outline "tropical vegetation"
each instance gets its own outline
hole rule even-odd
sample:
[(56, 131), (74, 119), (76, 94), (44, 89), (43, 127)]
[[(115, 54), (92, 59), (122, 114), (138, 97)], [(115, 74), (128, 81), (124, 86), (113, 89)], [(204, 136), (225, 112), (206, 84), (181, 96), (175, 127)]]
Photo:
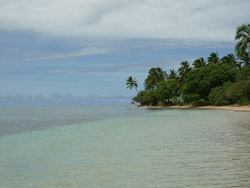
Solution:
[(212, 52), (208, 58), (200, 57), (193, 62), (183, 61), (177, 71), (173, 69), (169, 70), (169, 74), (160, 67), (154, 67), (149, 70), (148, 75), (144, 82), (144, 90), (138, 91), (138, 87), (136, 79), (130, 76), (127, 81), (127, 87), (131, 89), (136, 88), (137, 94), (131, 101), (140, 105), (180, 105), (184, 104), (203, 105), (211, 104), (214, 105), (241, 104), (250, 104), (250, 28), (250, 24), (246, 25), (242, 25), (237, 28), (235, 39), (236, 43), (235, 50), (235, 55), (231, 53), (221, 58), (219, 56), (217, 52)]

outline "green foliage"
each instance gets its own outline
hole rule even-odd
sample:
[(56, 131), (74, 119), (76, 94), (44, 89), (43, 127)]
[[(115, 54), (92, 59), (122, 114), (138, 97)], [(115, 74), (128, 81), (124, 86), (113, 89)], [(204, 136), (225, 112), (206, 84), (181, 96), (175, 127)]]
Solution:
[(147, 78), (145, 79), (144, 86), (145, 90), (152, 90), (157, 88), (157, 84), (158, 84), (163, 81), (167, 78), (167, 75), (165, 71), (164, 71), (159, 67), (155, 68), (152, 68), (149, 70)]
[(181, 66), (178, 70), (180, 77), (180, 85), (183, 86), (185, 84), (186, 80), (187, 74), (192, 70), (188, 62), (186, 61), (185, 61), (181, 63)]
[(173, 96), (171, 99), (171, 103), (175, 105), (182, 105), (183, 104), (181, 100), (176, 96)]
[[(249, 54), (250, 48), (250, 24), (243, 24), (237, 28), (236, 33), (235, 39), (237, 42), (236, 46), (235, 47), (236, 54), (240, 59), (243, 58), (244, 55), (247, 51)], [(246, 59), (246, 64), (249, 64), (249, 58)]]
[(177, 79), (178, 78), (177, 73), (177, 71), (176, 73), (174, 69), (170, 69), (170, 75), (169, 73), (168, 79)]
[[(244, 52), (243, 56), (242, 56), (238, 58), (242, 61), (239, 63), (244, 64), (244, 66), (250, 65), (250, 48), (248, 52)], [(250, 47), (250, 44), (249, 45)]]
[(235, 56), (233, 55), (235, 54), (230, 53), (232, 54), (228, 54), (228, 55), (223, 57), (222, 59), (221, 57), (221, 62), (225, 64), (227, 64), (232, 67), (237, 69), (241, 69), (241, 62), (239, 62), (237, 61)]
[(162, 101), (165, 105), (166, 104), (170, 103), (171, 99), (172, 98), (178, 95), (179, 88), (179, 84), (177, 80), (173, 79), (168, 79), (167, 81), (163, 82), (158, 85), (158, 90), (161, 103)]
[(209, 64), (215, 64), (219, 62), (219, 60), (220, 60), (217, 52), (212, 52), (208, 58), (207, 60)]
[(193, 64), (194, 68), (198, 68), (205, 67), (206, 66), (206, 62), (203, 57), (199, 57), (201, 58), (195, 60)]
[(159, 103), (158, 101), (158, 106), (164, 106), (164, 103), (160, 101)]
[(200, 97), (200, 95), (195, 93), (185, 93), (187, 94), (183, 94), (182, 97), (185, 103), (191, 103), (195, 101), (199, 101)]
[(241, 97), (237, 102), (236, 104), (243, 105), (249, 105), (250, 104), (250, 100), (245, 97)]
[(156, 93), (151, 91), (140, 91), (137, 96), (135, 96), (132, 100), (135, 102), (139, 103), (144, 106), (149, 105), (157, 105), (158, 103)]
[(149, 104), (145, 104), (143, 100), (144, 94), (145, 96), (145, 91), (141, 91), (134, 97), (133, 97), (132, 101), (135, 103), (139, 103), (141, 105), (147, 105)]
[(239, 72), (237, 76), (237, 80), (236, 78), (237, 81), (246, 80), (250, 80), (250, 65), (246, 65), (248, 66), (244, 66)]
[(237, 70), (233, 68), (226, 64), (216, 63), (218, 64), (211, 64), (205, 67), (193, 70), (188, 74), (186, 83), (183, 90), (183, 98), (184, 102), (191, 103), (189, 102), (197, 101), (197, 98), (203, 100), (208, 101), (208, 96), (212, 88), (214, 88), (223, 85), (224, 82), (234, 82), (236, 77)]
[(228, 88), (232, 87), (233, 83), (229, 82), (224, 83), (222, 86), (220, 86), (216, 87), (211, 90), (211, 92), (210, 92), (208, 97), (211, 104), (216, 105), (226, 105), (231, 103), (230, 99), (226, 97), (226, 92), (228, 89)]
[[(217, 105), (222, 105), (235, 103), (240, 104), (250, 104), (250, 24), (243, 25), (237, 28), (235, 39), (237, 43), (235, 47), (237, 58), (232, 53), (220, 59), (217, 52), (212, 52), (207, 59), (208, 64), (203, 57), (196, 59), (193, 63), (193, 69), (186, 60), (182, 62), (177, 74), (172, 68), (170, 71), (169, 77), (160, 67), (150, 69), (144, 83), (145, 90), (139, 92), (133, 99), (133, 103), (139, 103), (142, 105), (157, 105), (176, 104), (181, 105), (182, 101), (194, 105), (206, 105), (210, 104)], [(135, 88), (137, 90), (137, 80), (131, 76), (127, 81), (127, 87), (131, 89)], [(245, 65), (242, 68), (241, 64)]]
[(131, 76), (129, 77), (128, 77), (126, 85), (128, 86), (126, 87), (132, 90), (134, 87), (136, 90), (138, 95), (138, 91), (137, 88), (138, 86), (136, 78), (134, 78)]
[(250, 100), (250, 80), (244, 80), (237, 82), (231, 87), (227, 90), (225, 94), (227, 98), (231, 100), (233, 103), (237, 103), (239, 101), (240, 103), (243, 99), (246, 100), (244, 99)]
[[(169, 79), (169, 80), (161, 82), (162, 83), (157, 84), (157, 89), (155, 89), (148, 91), (140, 91), (137, 96), (134, 97), (133, 100), (134, 101), (141, 104), (142, 105), (163, 105), (172, 103), (172, 98), (177, 98), (179, 90), (179, 84), (177, 80), (173, 79)], [(178, 101), (176, 100), (175, 100), (176, 102)]]

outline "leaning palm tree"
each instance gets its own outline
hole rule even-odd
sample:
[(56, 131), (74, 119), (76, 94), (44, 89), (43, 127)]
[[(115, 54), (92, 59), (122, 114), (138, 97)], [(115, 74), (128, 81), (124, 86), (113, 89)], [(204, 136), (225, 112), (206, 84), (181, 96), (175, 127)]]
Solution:
[(203, 57), (198, 58), (200, 59), (196, 59), (192, 65), (195, 67), (193, 68), (198, 68), (205, 67), (206, 66), (206, 62)]
[(207, 58), (208, 64), (214, 64), (219, 62), (219, 60), (220, 60), (217, 52), (212, 52), (208, 58), (208, 60)]
[[(235, 40), (238, 41), (236, 44), (235, 48), (236, 54), (240, 60), (241, 59), (242, 59), (246, 51), (247, 52), (249, 56), (250, 52), (250, 24), (243, 24), (237, 28), (236, 33)], [(247, 62), (246, 61), (247, 65), (249, 62), (249, 58)]]
[(131, 76), (129, 77), (128, 77), (126, 85), (128, 86), (126, 87), (132, 90), (134, 87), (137, 92), (138, 95), (138, 91), (137, 88), (138, 86), (136, 78), (134, 78)]

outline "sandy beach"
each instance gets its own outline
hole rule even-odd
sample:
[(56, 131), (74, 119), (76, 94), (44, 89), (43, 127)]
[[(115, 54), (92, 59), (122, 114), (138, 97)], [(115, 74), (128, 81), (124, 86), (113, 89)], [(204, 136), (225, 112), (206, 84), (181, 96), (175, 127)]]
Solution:
[(194, 107), (190, 105), (184, 105), (180, 106), (176, 105), (177, 106), (141, 106), (139, 107), (150, 108), (190, 108), (207, 109), (217, 109), (230, 110), (239, 111), (250, 112), (250, 105), (242, 105), (244, 106), (233, 105), (217, 106), (211, 106), (213, 105), (206, 106)]

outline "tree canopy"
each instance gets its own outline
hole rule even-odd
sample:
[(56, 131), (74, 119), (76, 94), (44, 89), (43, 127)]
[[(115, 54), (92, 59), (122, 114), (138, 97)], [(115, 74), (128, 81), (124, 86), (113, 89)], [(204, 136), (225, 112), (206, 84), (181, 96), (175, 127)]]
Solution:
[[(250, 104), (250, 64), (249, 60), (250, 52), (250, 24), (246, 25), (243, 25), (237, 28), (235, 39), (238, 41), (235, 47), (236, 55), (230, 53), (220, 59), (217, 52), (212, 52), (209, 56), (206, 61), (204, 57), (200, 57), (193, 62), (191, 67), (189, 61), (183, 61), (181, 62), (177, 72), (172, 69), (169, 70), (169, 76), (161, 67), (152, 67), (149, 71), (144, 83), (144, 91), (137, 91), (137, 95), (132, 100), (142, 105), (165, 105), (189, 103), (194, 104), (210, 104), (214, 105), (233, 104)], [(134, 88), (137, 90), (137, 80), (131, 76), (127, 81), (127, 87), (131, 89)]]
[[(247, 53), (249, 57), (250, 49), (250, 24), (244, 24), (240, 26), (239, 26), (236, 31), (235, 39), (237, 42), (236, 46), (235, 47), (236, 54), (239, 58), (243, 58), (244, 54)], [(249, 64), (249, 58), (248, 57), (247, 62), (246, 60), (246, 64)]]

